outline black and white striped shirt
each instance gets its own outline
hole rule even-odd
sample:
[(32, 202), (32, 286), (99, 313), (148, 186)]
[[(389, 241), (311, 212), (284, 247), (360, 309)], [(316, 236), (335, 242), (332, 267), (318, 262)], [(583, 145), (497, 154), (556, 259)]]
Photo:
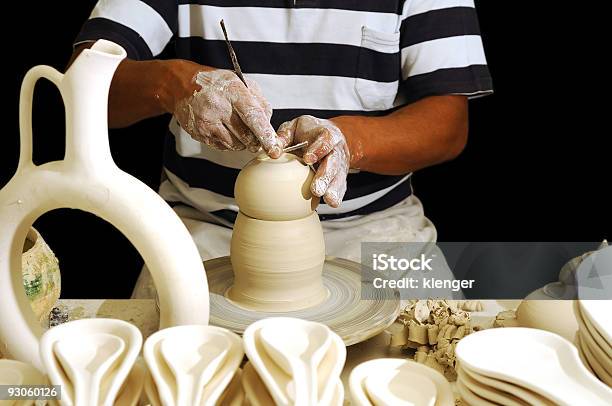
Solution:
[[(325, 118), (341, 115), (383, 115), (396, 108), (432, 95), (459, 94), (472, 97), (486, 94), (492, 91), (473, 0), (177, 0), (99, 0), (77, 38), (76, 43), (104, 38), (122, 45), (130, 58), (141, 60), (156, 57), (172, 42), (176, 57), (223, 69), (232, 69), (219, 23), (223, 18), (245, 75), (258, 82), (274, 110), (272, 124), (276, 129), (283, 122), (304, 114)], [(164, 152), (164, 178), (159, 193), (170, 203), (183, 204), (230, 219), (238, 210), (232, 194), (238, 170), (254, 156), (247, 151), (233, 152), (217, 151), (191, 139), (173, 119), (170, 124)], [(359, 172), (349, 174), (347, 192), (343, 204), (337, 210), (323, 204), (317, 209), (323, 220), (370, 213), (392, 206), (411, 194), (410, 176), (389, 176)]]

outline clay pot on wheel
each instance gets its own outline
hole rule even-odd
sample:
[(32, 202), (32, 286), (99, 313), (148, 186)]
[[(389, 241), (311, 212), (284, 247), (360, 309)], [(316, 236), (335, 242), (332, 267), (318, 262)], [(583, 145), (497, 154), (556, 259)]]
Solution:
[(231, 243), (231, 260), (235, 276), (234, 285), (228, 292), (228, 297), (242, 306), (263, 311), (290, 311), (310, 307), (323, 301), (327, 296), (327, 291), (322, 282), (322, 274), (325, 252), (322, 230), (317, 214), (313, 213), (302, 219), (287, 221), (269, 221), (254, 219), (239, 213), (235, 223)]
[(283, 154), (279, 159), (270, 159), (263, 153), (247, 164), (239, 174), (235, 187), (235, 196), (240, 209), (233, 229), (230, 253), (235, 278), (233, 286), (226, 295), (238, 305), (252, 310), (274, 312), (284, 312), (302, 309), (319, 304), (328, 296), (322, 282), (322, 273), (325, 256), (325, 250), (322, 228), (315, 210), (319, 199), (312, 196), (310, 190), (313, 174), (310, 168), (293, 154)]

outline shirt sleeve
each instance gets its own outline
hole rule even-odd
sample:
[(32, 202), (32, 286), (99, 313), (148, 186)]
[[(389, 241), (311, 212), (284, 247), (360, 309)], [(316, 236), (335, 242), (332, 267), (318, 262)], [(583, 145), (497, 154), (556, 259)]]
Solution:
[(89, 18), (82, 27), (74, 42), (75, 46), (81, 43), (101, 39), (111, 40), (125, 48), (129, 58), (139, 60), (150, 59), (160, 54), (177, 32), (178, 22), (178, 2), (171, 0), (98, 0)]
[(492, 93), (493, 87), (484, 51), (476, 12), (473, 0), (405, 0), (400, 29), (400, 42), (403, 86), (410, 102), (429, 96), (453, 94), (477, 97)]

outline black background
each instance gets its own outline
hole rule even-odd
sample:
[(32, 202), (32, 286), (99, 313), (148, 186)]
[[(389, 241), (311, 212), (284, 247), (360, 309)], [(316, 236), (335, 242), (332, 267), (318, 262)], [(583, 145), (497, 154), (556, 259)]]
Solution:
[[(495, 88), (495, 95), (472, 101), (470, 105), (470, 138), (465, 152), (454, 161), (420, 171), (414, 178), (415, 193), (424, 203), (427, 216), (437, 225), (440, 241), (597, 241), (609, 236), (612, 225), (610, 213), (609, 149), (606, 144), (607, 133), (596, 125), (608, 113), (592, 93), (601, 83), (592, 69), (599, 62), (577, 38), (578, 34), (589, 35), (575, 24), (583, 19), (580, 9), (565, 10), (560, 6), (536, 5), (517, 7), (517, 2), (477, 1), (483, 38)], [(128, 297), (141, 265), (140, 256), (126, 239), (111, 226), (91, 215), (71, 210), (58, 210), (44, 215), (35, 224), (60, 259), (62, 271), (62, 296), (66, 298)], [(4, 128), (0, 136), (0, 187), (14, 174), (18, 157), (18, 103), (21, 80), (28, 69), (34, 65), (47, 64), (63, 70), (72, 50), (72, 41), (95, 1), (72, 2), (58, 15), (57, 2), (16, 2), (11, 12), (22, 24), (16, 32), (9, 24), (3, 26), (4, 49), (3, 84)], [(162, 140), (168, 117), (159, 117), (126, 129), (110, 131), (110, 140), (114, 158), (120, 167), (155, 188), (159, 182)], [(35, 162), (40, 163), (63, 158), (64, 130), (63, 108), (58, 92), (47, 82), (37, 86), (34, 111)]]

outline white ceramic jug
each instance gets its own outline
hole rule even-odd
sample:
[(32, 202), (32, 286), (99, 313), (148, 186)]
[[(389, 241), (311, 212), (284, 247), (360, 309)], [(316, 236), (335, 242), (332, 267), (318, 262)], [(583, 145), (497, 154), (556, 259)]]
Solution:
[[(112, 224), (128, 238), (141, 255), (150, 270), (159, 294), (160, 310), (160, 327), (187, 324), (207, 324), (209, 316), (208, 287), (202, 262), (195, 245), (185, 226), (171, 209), (155, 192), (133, 177), (121, 171), (113, 161), (108, 143), (107, 116), (108, 93), (113, 75), (118, 65), (126, 56), (124, 49), (109, 41), (99, 40), (89, 49), (84, 50), (64, 75), (49, 66), (36, 66), (27, 73), (22, 84), (20, 100), (20, 122), (21, 144), (19, 164), (15, 175), (0, 193), (0, 342), (5, 344), (10, 356), (18, 360), (31, 363), (41, 370), (38, 345), (42, 331), (31, 309), (23, 287), (21, 268), (21, 252), (28, 230), (35, 220), (44, 213), (57, 208), (73, 208), (93, 213)], [(66, 117), (66, 147), (64, 160), (36, 166), (32, 161), (32, 101), (35, 82), (45, 77), (58, 87), (65, 103)], [(83, 275), (93, 279), (104, 275)]]

